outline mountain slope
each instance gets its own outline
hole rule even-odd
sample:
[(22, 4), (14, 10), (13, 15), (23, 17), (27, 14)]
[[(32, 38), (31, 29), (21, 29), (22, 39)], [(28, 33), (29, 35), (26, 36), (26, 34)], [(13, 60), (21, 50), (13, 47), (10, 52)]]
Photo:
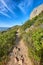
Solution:
[(0, 65), (20, 65), (18, 64), (23, 65), (43, 65), (43, 10), (39, 15), (30, 20), (26, 21), (22, 26), (15, 26), (11, 28), (8, 29), (8, 30), (0, 32)]
[(43, 4), (41, 4), (41, 5), (35, 8), (34, 9), (31, 14), (30, 16), (30, 20), (31, 19), (40, 14), (43, 10)]
[(18, 26), (14, 26), (16, 27), (9, 28), (9, 29), (5, 31), (1, 31), (0, 34), (0, 65), (6, 65), (6, 63), (9, 58), (8, 54), (9, 56), (9, 54), (12, 50), (15, 44), (15, 41), (14, 43), (16, 36), (16, 32), (18, 28)]
[(39, 15), (29, 21), (28, 21), (24, 24), (22, 26), (21, 31), (20, 29), (21, 35), (21, 36), (24, 40), (25, 41), (28, 48), (28, 54), (30, 58), (31, 58), (34, 63), (34, 65), (43, 65), (43, 13), (42, 11)]

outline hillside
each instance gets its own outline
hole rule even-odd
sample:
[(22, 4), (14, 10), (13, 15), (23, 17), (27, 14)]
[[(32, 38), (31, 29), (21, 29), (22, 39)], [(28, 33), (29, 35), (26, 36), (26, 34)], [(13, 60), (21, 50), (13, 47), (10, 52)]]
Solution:
[(39, 15), (30, 20), (26, 21), (22, 26), (15, 26), (13, 27), (8, 29), (8, 30), (0, 32), (0, 65), (43, 65), (43, 10)]
[(24, 40), (28, 48), (28, 54), (30, 58), (31, 58), (34, 63), (34, 65), (43, 65), (43, 10), (40, 14), (31, 20), (26, 22), (26, 23), (22, 25), (22, 27), (20, 31), (21, 32), (21, 36)]
[(41, 4), (41, 5), (33, 9), (33, 10), (30, 15), (30, 19), (31, 19), (40, 14), (43, 10), (43, 4)]
[(9, 56), (9, 54), (12, 50), (15, 44), (16, 32), (19, 26), (14, 26), (16, 27), (9, 28), (9, 29), (5, 31), (1, 31), (0, 34), (0, 65), (6, 65), (6, 63), (9, 58), (8, 54)]

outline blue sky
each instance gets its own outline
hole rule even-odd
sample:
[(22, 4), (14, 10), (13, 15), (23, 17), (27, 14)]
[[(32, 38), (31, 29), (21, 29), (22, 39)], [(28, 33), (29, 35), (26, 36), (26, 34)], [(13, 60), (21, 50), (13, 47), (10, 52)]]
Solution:
[(0, 27), (10, 27), (16, 25), (21, 25), (22, 24), (29, 19), (30, 14), (34, 8), (43, 3), (43, 0), (0, 0)]

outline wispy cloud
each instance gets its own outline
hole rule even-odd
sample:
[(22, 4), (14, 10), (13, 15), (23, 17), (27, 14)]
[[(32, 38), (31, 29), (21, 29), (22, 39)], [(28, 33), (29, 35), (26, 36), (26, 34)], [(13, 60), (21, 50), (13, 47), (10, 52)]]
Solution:
[(26, 14), (25, 7), (24, 3), (22, 1), (18, 6), (21, 11), (25, 14)]
[(10, 16), (6, 13), (8, 12), (4, 5), (0, 2), (0, 14), (4, 15), (5, 16), (10, 18)]
[(20, 2), (18, 6), (21, 11), (25, 14), (27, 13), (27, 9), (29, 8), (33, 1), (34, 0), (23, 0), (21, 3)]
[(25, 14), (26, 14), (26, 12), (24, 8), (20, 6), (19, 5), (20, 10)]
[(0, 0), (3, 4), (10, 12), (14, 14), (14, 13), (7, 5), (4, 0)]
[(1, 11), (0, 10), (0, 14), (2, 14), (10, 18), (11, 18), (9, 15)]
[(24, 0), (25, 2), (26, 7), (29, 7), (31, 4), (32, 6), (32, 4), (34, 0)]

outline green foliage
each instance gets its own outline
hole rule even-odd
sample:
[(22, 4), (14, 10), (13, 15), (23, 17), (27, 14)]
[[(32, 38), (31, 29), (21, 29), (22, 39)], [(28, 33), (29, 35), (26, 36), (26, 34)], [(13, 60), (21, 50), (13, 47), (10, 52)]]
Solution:
[(39, 62), (41, 58), (41, 50), (43, 47), (43, 29), (41, 28), (36, 28), (38, 29), (34, 30), (28, 32), (24, 34), (23, 38), (26, 43), (29, 43), (27, 45), (30, 52), (30, 56), (32, 56), (35, 60)]
[(4, 32), (5, 31), (0, 32), (0, 63), (4, 60), (2, 59), (6, 60), (5, 59), (7, 60), (8, 59), (8, 55), (11, 51), (13, 47), (15, 44), (16, 32), (18, 28), (17, 26), (12, 28), (11, 28)]
[[(26, 22), (23, 26), (22, 24), (22, 30), (25, 32), (21, 34), (24, 35), (22, 37), (27, 44), (28, 48), (29, 52), (28, 50), (29, 56), (33, 59), (35, 59), (33, 60), (37, 62), (35, 63), (40, 63), (40, 65), (43, 65), (43, 60), (42, 62), (43, 58), (43, 49), (42, 51), (43, 47), (43, 12), (31, 20)], [(25, 30), (27, 30), (25, 29), (29, 28), (29, 31), (26, 32)], [(33, 25), (33, 29), (32, 27)]]
[[(16, 34), (18, 29), (20, 29), (19, 34), (20, 32), (20, 37), (28, 44), (26, 44), (28, 47), (28, 52), (30, 57), (34, 59), (34, 61), (35, 61), (37, 62), (35, 63), (40, 62), (40, 65), (42, 65), (43, 63), (42, 59), (43, 61), (43, 12), (31, 20), (29, 20), (26, 22), (21, 26), (17, 26), (10, 28), (6, 31), (4, 31), (0, 32), (0, 65), (7, 65), (3, 63), (6, 63), (7, 59), (8, 61), (8, 56), (10, 52), (11, 52), (13, 47), (15, 44)], [(26, 32), (26, 29), (28, 29), (30, 30)], [(33, 26), (33, 27), (32, 28), (32, 26)]]

